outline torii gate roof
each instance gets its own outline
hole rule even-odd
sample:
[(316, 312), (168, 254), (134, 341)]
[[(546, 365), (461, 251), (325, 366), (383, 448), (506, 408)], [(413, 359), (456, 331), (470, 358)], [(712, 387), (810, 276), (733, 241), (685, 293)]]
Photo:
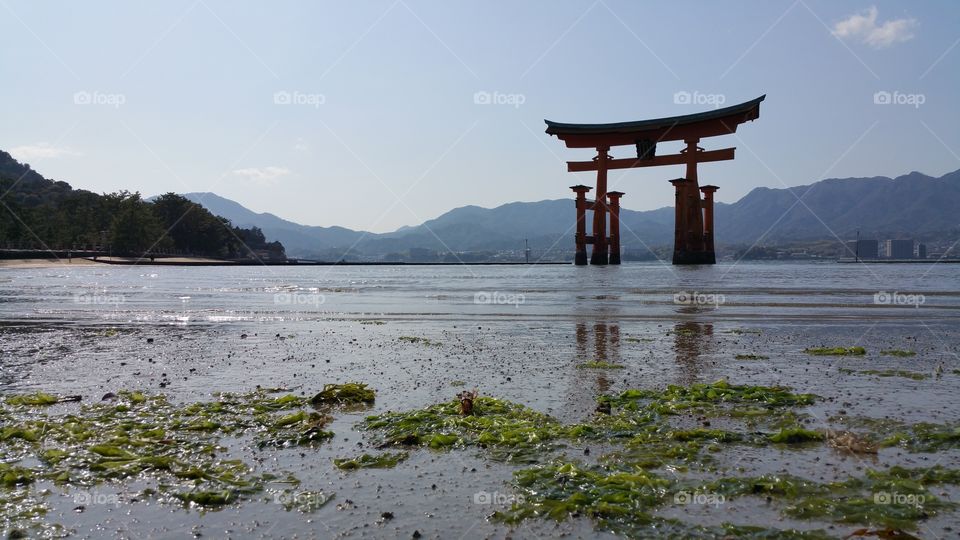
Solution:
[(600, 124), (583, 124), (561, 123), (545, 120), (547, 126), (546, 133), (556, 136), (571, 148), (579, 148), (603, 146), (633, 145), (644, 139), (654, 142), (693, 139), (734, 133), (739, 124), (757, 119), (759, 115), (760, 102), (764, 101), (766, 94), (755, 99), (728, 107), (687, 115), (627, 122)]

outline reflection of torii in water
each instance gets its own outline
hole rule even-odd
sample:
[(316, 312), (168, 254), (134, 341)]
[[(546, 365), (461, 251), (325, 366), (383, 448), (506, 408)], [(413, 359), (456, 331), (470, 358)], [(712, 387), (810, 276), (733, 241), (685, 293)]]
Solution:
[(676, 324), (670, 333), (674, 336), (674, 349), (678, 371), (678, 383), (685, 385), (690, 385), (697, 382), (702, 368), (701, 354), (710, 351), (713, 347), (712, 337), (713, 333), (713, 326), (709, 323), (685, 322)]
[[(589, 331), (586, 323), (577, 323), (576, 330), (577, 352), (577, 363), (585, 363), (593, 361), (620, 364), (620, 329), (618, 324), (607, 325), (606, 323), (599, 322), (594, 324), (592, 328), (594, 336), (594, 355), (588, 355), (588, 343)], [(596, 393), (606, 393), (611, 385), (608, 375), (608, 369), (591, 370), (596, 372)]]

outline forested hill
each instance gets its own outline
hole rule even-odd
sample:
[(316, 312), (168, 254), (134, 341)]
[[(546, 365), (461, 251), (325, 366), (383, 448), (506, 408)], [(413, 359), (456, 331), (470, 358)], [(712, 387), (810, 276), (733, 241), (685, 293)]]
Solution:
[(284, 246), (279, 242), (268, 242), (259, 227), (243, 228), (233, 226), (228, 219), (217, 216), (201, 206), (173, 193), (162, 195), (149, 202), (143, 200), (139, 193), (121, 192), (106, 194), (74, 189), (66, 182), (49, 180), (5, 152), (0, 150), (0, 248), (47, 249), (97, 249), (108, 250), (117, 255), (138, 255), (149, 252), (235, 259), (252, 258), (285, 259)]

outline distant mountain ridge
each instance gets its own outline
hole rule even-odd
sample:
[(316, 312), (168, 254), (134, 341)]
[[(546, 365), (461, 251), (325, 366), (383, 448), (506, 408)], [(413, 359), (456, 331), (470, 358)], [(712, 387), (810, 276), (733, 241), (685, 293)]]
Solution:
[[(850, 239), (858, 229), (862, 236), (928, 233), (955, 230), (960, 222), (955, 212), (960, 206), (960, 174), (960, 170), (935, 178), (916, 172), (894, 178), (887, 177), (827, 179), (807, 185), (784, 188), (757, 187), (733, 204), (717, 203), (716, 214), (718, 247), (740, 244), (767, 243), (824, 239)], [(389, 233), (373, 233), (342, 228), (301, 225), (268, 213), (255, 213), (235, 202), (211, 193), (188, 193), (183, 195), (242, 227), (258, 226), (268, 238), (282, 241), (289, 255), (302, 256), (323, 255), (329, 257), (349, 250), (350, 254), (376, 257), (417, 247), (444, 251), (523, 250), (525, 238), (532, 248), (570, 250), (573, 244), (574, 208), (572, 199), (509, 203), (493, 208), (466, 206), (453, 209), (418, 226), (408, 226)], [(628, 249), (670, 245), (673, 240), (674, 215), (672, 206), (648, 211), (622, 210), (622, 244)]]

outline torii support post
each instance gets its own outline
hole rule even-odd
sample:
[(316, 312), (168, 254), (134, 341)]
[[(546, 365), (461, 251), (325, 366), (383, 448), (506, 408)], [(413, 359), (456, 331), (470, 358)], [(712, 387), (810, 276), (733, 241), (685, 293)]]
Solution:
[(593, 245), (590, 263), (594, 265), (607, 265), (609, 260), (608, 256), (606, 230), (607, 220), (607, 203), (606, 199), (607, 179), (607, 167), (609, 146), (597, 146), (598, 155), (595, 160), (597, 168), (597, 185), (593, 210), (593, 226), (592, 231)]
[(586, 197), (586, 193), (593, 188), (583, 185), (577, 185), (570, 188), (576, 193), (576, 224), (575, 243), (576, 247), (575, 260), (575, 265), (587, 265), (587, 258), (586, 245), (587, 241), (586, 234), (586, 215), (585, 215), (587, 204)]
[(673, 264), (715, 264), (715, 255), (712, 249), (707, 250), (704, 234), (704, 227), (703, 204), (700, 197), (700, 190), (697, 179), (697, 166), (699, 154), (704, 150), (698, 147), (699, 138), (685, 139), (687, 147), (680, 152), (686, 162), (686, 177), (680, 182), (671, 181), (677, 188), (677, 199), (675, 208), (678, 230), (675, 236), (675, 244), (673, 258)]
[(620, 198), (625, 194), (622, 192), (612, 191), (607, 193), (609, 201), (610, 221), (609, 264), (613, 265), (617, 265), (621, 264), (620, 239), (620, 223), (619, 219), (620, 209)]
[(704, 197), (703, 204), (704, 235), (705, 251), (714, 255), (714, 261), (710, 264), (715, 263), (714, 228), (714, 193), (720, 188), (712, 185), (706, 185), (699, 188)]

